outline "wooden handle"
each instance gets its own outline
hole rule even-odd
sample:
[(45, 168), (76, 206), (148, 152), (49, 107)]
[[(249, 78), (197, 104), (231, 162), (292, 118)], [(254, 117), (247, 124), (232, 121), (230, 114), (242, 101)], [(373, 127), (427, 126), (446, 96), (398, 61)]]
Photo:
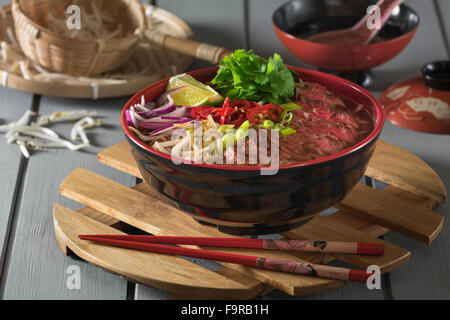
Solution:
[(145, 30), (145, 38), (152, 43), (166, 49), (173, 50), (183, 54), (189, 55), (204, 60), (208, 61), (215, 64), (219, 63), (224, 57), (232, 54), (232, 52), (224, 48), (194, 41), (189, 39), (181, 39), (164, 34), (156, 30)]

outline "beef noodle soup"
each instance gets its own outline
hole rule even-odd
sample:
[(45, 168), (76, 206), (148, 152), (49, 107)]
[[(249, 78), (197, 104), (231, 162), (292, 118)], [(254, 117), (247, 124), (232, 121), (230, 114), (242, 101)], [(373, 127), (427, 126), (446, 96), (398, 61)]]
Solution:
[[(365, 107), (335, 94), (321, 84), (310, 82), (305, 82), (286, 68), (278, 55), (266, 60), (243, 50), (238, 52), (241, 56), (235, 58), (236, 62), (224, 60), (215, 78), (207, 83), (200, 82), (187, 74), (176, 75), (170, 79), (165, 92), (154, 101), (146, 102), (143, 96), (141, 102), (131, 107), (126, 113), (129, 128), (140, 139), (144, 141), (156, 150), (170, 155), (174, 158), (201, 163), (252, 165), (263, 165), (267, 163), (260, 151), (261, 146), (265, 144), (267, 157), (277, 154), (279, 164), (297, 163), (320, 158), (338, 153), (364, 140), (374, 128), (374, 122)], [(252, 68), (250, 77), (243, 72), (243, 68)], [(249, 65), (249, 60), (254, 65), (258, 61), (259, 66)], [(245, 58), (249, 59), (245, 64), (241, 61)]]

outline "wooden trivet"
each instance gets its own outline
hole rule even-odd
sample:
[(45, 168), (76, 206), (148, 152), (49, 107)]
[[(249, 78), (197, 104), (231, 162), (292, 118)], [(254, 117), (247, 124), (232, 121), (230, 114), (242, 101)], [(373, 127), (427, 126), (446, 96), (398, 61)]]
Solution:
[[(78, 239), (78, 234), (120, 234), (122, 222), (154, 235), (231, 237), (213, 227), (200, 224), (185, 213), (173, 207), (145, 182), (130, 188), (79, 167), (66, 177), (60, 188), (61, 194), (87, 206), (77, 211), (73, 211), (58, 204), (54, 204), (54, 220), (56, 239), (65, 254), (73, 253), (85, 260), (133, 281), (169, 292), (174, 298), (191, 299), (251, 299), (265, 294), (275, 288), (292, 295), (302, 295), (316, 293), (344, 286), (346, 282), (251, 268), (228, 263), (216, 271), (210, 271), (181, 257), (141, 252), (115, 247), (102, 246)], [(216, 248), (221, 251), (314, 263), (329, 263), (337, 259), (358, 268), (364, 269), (371, 265), (379, 265), (382, 273), (388, 272), (406, 263), (411, 257), (410, 251), (378, 238), (391, 230), (430, 245), (443, 227), (443, 216), (431, 210), (435, 204), (445, 202), (446, 190), (438, 175), (423, 161), (407, 151), (383, 141), (378, 141), (366, 175), (391, 185), (382, 191), (359, 184), (337, 205), (338, 211), (325, 217), (318, 216), (298, 228), (282, 233), (286, 239), (311, 239), (368, 242), (382, 242), (385, 246), (384, 256), (367, 256), (297, 252), (293, 253), (250, 249), (236, 249)], [(127, 142), (123, 142), (107, 149), (98, 154), (99, 161), (135, 176), (141, 178)]]

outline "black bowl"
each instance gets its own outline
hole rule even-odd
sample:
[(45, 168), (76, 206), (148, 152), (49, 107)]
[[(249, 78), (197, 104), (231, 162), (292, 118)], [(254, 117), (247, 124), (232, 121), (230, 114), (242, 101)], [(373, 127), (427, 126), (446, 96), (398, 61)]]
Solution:
[[(230, 165), (173, 163), (171, 156), (155, 150), (142, 141), (129, 130), (124, 111), (140, 101), (143, 94), (146, 101), (152, 101), (165, 91), (168, 79), (162, 80), (149, 86), (137, 94), (127, 103), (122, 114), (122, 126), (132, 150), (133, 156), (145, 181), (167, 198), (170, 202), (196, 219), (203, 222), (217, 225), (221, 231), (237, 234), (259, 234), (281, 232), (292, 228), (339, 202), (363, 176), (374, 149), (383, 125), (383, 113), (381, 105), (370, 93), (348, 81), (325, 73), (292, 67), (302, 79), (322, 84), (337, 94), (364, 105), (374, 121), (375, 127), (368, 137), (359, 143), (337, 154), (305, 162), (280, 165), (276, 175), (261, 175), (262, 167)], [(188, 73), (198, 80), (204, 82), (212, 80), (218, 68), (209, 68)]]

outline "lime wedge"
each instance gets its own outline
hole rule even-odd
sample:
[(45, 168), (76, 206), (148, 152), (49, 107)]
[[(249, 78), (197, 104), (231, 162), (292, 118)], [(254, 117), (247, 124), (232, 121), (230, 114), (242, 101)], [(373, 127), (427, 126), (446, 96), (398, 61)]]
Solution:
[(176, 105), (191, 106), (197, 106), (220, 103), (223, 99), (216, 91), (209, 86), (202, 83), (198, 81), (191, 76), (187, 74), (180, 74), (170, 78), (168, 85), (167, 90), (170, 90), (182, 87), (184, 88), (172, 94), (171, 95)]

